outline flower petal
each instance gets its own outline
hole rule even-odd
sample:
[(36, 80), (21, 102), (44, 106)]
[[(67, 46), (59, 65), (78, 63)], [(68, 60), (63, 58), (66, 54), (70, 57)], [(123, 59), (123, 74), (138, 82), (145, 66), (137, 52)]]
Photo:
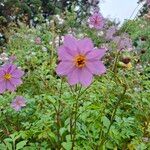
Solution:
[(4, 64), (2, 67), (3, 71), (9, 73), (13, 72), (16, 68), (16, 65), (12, 64)]
[(58, 52), (59, 60), (72, 60), (73, 58), (73, 57), (69, 51), (70, 50), (66, 47), (62, 45), (62, 47), (61, 45), (58, 49)]
[(4, 74), (5, 74), (3, 70), (0, 70), (0, 82), (3, 82), (4, 80)]
[(3, 70), (0, 70), (0, 78), (4, 76), (4, 74), (5, 74)]
[(6, 89), (6, 83), (4, 82), (0, 82), (0, 93), (4, 93)]
[(17, 86), (22, 84), (22, 83), (21, 79), (13, 78), (12, 77), (10, 81), (12, 85)]
[(24, 71), (23, 71), (19, 69), (15, 69), (12, 73), (12, 77), (15, 78), (20, 78), (24, 75)]
[(12, 92), (16, 90), (16, 88), (13, 84), (12, 85), (10, 81), (6, 81), (6, 86), (7, 90), (11, 91)]
[(66, 35), (64, 38), (64, 46), (68, 48), (70, 50), (70, 54), (73, 56), (77, 55), (78, 54), (77, 43), (77, 39), (70, 35)]
[(13, 64), (10, 64), (9, 71), (10, 69), (10, 73), (14, 72), (15, 69), (16, 71), (17, 66)]
[(92, 39), (86, 38), (83, 39), (78, 41), (78, 47), (81, 53), (84, 54), (85, 54), (92, 50), (94, 46), (91, 40)]
[(75, 69), (68, 74), (68, 81), (70, 85), (74, 85), (78, 83), (79, 83), (79, 78), (80, 72), (78, 71), (81, 71), (77, 68)]
[(69, 61), (61, 61), (58, 65), (56, 69), (56, 73), (59, 75), (63, 75), (61, 76), (66, 75), (74, 68), (74, 66), (73, 62)]
[(17, 111), (19, 111), (21, 108), (21, 106), (16, 104), (16, 103), (12, 104), (11, 103), (11, 107)]
[(106, 68), (102, 62), (100, 61), (95, 61), (91, 62), (89, 60), (86, 64), (87, 68), (89, 69), (92, 74), (98, 75), (102, 74), (106, 72)]
[(92, 82), (93, 76), (91, 72), (85, 67), (83, 68), (82, 68), (79, 75), (80, 81), (81, 84), (85, 87), (89, 86)]
[(102, 58), (105, 54), (106, 50), (105, 48), (100, 48), (102, 49), (95, 49), (91, 51), (91, 52), (86, 55), (87, 59), (90, 60), (98, 60)]

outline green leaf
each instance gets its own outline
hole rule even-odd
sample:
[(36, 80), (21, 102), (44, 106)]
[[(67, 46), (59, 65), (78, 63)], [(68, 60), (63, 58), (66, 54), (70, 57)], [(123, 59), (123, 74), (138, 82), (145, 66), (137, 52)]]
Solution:
[(19, 142), (16, 146), (16, 150), (20, 150), (21, 149), (26, 145), (27, 141), (23, 141)]
[(7, 141), (5, 138), (4, 142), (8, 150), (12, 150), (12, 144), (8, 142)]
[(110, 120), (105, 116), (103, 116), (102, 119), (103, 125), (108, 128), (110, 124)]
[(72, 142), (63, 142), (62, 145), (63, 146), (65, 150), (71, 150), (72, 146)]
[(62, 129), (61, 127), (59, 133), (60, 131), (60, 135), (64, 135), (62, 134), (64, 133), (68, 130), (67, 129), (63, 127)]

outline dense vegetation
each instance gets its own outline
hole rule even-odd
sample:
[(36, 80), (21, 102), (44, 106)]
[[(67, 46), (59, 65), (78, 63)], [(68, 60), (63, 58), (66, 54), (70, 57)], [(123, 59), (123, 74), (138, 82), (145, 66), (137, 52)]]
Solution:
[[(35, 26), (28, 26), (22, 22), (18, 22), (19, 26), (10, 25), (7, 33), (8, 41), (4, 45), (0, 47), (0, 120), (0, 150), (57, 150), (61, 149), (70, 150), (110, 150), (119, 150), (145, 150), (150, 148), (150, 66), (150, 22), (149, 18), (141, 17), (134, 20), (128, 20), (119, 28), (116, 23), (103, 18), (101, 14), (96, 11), (92, 12), (90, 16), (87, 15), (82, 21), (77, 17), (78, 13), (67, 9), (64, 14), (51, 16), (50, 22), (44, 22)], [(74, 66), (69, 73), (70, 66), (68, 63), (74, 52), (77, 55), (73, 59)], [(90, 74), (82, 72), (85, 66), (90, 70)], [(74, 72), (77, 68), (80, 72), (77, 77)], [(83, 50), (87, 51), (83, 56)], [(91, 46), (93, 42), (95, 49)], [(94, 75), (91, 81), (91, 74)], [(61, 65), (62, 62), (67, 65)], [(96, 18), (96, 22), (92, 21)], [(101, 63), (99, 68), (99, 62)]]

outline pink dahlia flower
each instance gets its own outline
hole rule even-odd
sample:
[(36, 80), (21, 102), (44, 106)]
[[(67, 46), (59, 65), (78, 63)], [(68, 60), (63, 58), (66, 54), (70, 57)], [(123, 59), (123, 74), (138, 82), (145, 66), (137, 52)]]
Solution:
[(97, 29), (102, 29), (104, 25), (104, 19), (102, 15), (98, 12), (94, 12), (94, 14), (92, 14), (89, 18), (89, 27)]
[(105, 36), (106, 40), (112, 40), (114, 38), (114, 34), (115, 34), (117, 30), (115, 26), (111, 26), (106, 32), (106, 38)]
[(132, 41), (127, 34), (124, 34), (124, 35), (120, 37), (121, 36), (118, 36), (114, 37), (113, 41), (117, 44), (118, 51), (119, 50), (127, 51), (125, 50), (131, 51), (132, 49)]
[(86, 87), (90, 85), (92, 81), (93, 77), (93, 75), (100, 75), (106, 72), (106, 69), (102, 62), (98, 59), (101, 59), (104, 55), (106, 51), (105, 49), (100, 49), (94, 48), (92, 41), (88, 38), (86, 38), (79, 40), (70, 35), (66, 35), (64, 38), (64, 44), (58, 48), (58, 54), (60, 62), (57, 67), (56, 71), (58, 75), (65, 76), (67, 76), (69, 84), (72, 85), (79, 83)]
[(15, 91), (18, 85), (19, 86), (21, 83), (22, 85), (21, 77), (23, 76), (24, 72), (22, 70), (18, 69), (16, 65), (12, 64), (6, 64), (0, 67), (0, 93), (2, 93), (6, 91), (6, 90), (11, 91)]
[(146, 0), (147, 5), (150, 6), (150, 0)]
[(26, 102), (25, 98), (21, 96), (18, 96), (12, 101), (11, 106), (14, 110), (19, 111), (22, 107), (26, 106)]
[(36, 37), (35, 39), (35, 43), (38, 45), (41, 44), (41, 38), (40, 37)]

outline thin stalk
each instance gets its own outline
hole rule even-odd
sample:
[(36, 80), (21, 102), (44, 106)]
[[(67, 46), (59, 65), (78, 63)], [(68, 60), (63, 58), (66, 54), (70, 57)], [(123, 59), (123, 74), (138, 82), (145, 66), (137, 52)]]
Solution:
[(50, 66), (52, 66), (53, 62), (54, 55), (54, 51), (56, 46), (55, 45), (55, 39), (56, 35), (55, 30), (55, 22), (53, 22), (52, 29), (53, 36), (52, 43), (52, 48), (50, 52), (51, 52), (50, 55)]
[[(77, 122), (77, 118), (79, 117), (77, 117), (79, 106), (79, 100), (82, 87), (80, 87), (79, 90), (78, 94), (75, 101), (76, 101), (75, 106), (74, 119), (74, 123), (71, 125), (73, 125), (73, 129), (72, 142), (72, 150), (74, 149), (75, 142), (76, 138), (76, 134)], [(77, 88), (76, 87), (76, 89), (77, 89)]]
[(56, 117), (57, 127), (57, 131), (58, 143), (58, 147), (60, 150), (61, 144), (61, 137), (59, 131), (61, 126), (60, 113), (61, 103), (62, 89), (63, 83), (63, 79), (61, 79), (61, 82), (59, 94), (58, 105), (58, 109), (56, 109)]
[(117, 64), (119, 57), (120, 51), (117, 51), (115, 58), (115, 60), (112, 71), (116, 73), (117, 69)]

